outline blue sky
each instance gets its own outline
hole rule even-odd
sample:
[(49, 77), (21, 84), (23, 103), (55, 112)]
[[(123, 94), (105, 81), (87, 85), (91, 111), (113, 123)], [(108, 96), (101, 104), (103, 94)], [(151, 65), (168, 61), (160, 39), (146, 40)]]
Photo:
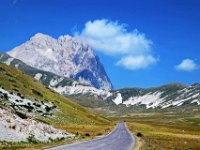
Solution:
[(65, 0), (0, 0), (0, 50), (5, 52), (26, 41), (32, 36), (39, 32), (47, 34), (57, 39), (61, 35), (70, 34), (85, 39), (92, 45), (104, 66), (115, 88), (130, 87), (149, 87), (156, 86), (172, 82), (181, 82), (186, 84), (190, 84), (200, 81), (200, 25), (200, 0), (145, 0), (141, 1), (127, 0), (75, 0), (71, 1)]

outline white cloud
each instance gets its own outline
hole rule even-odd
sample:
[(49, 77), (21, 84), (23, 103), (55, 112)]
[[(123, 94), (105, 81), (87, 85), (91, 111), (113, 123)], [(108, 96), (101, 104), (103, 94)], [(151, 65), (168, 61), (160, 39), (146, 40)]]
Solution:
[(146, 38), (144, 34), (140, 33), (139, 33), (137, 29), (131, 32), (127, 32), (126, 25), (124, 24), (120, 24), (117, 22), (107, 21), (109, 20), (101, 19), (103, 20), (88, 21), (85, 25), (85, 27), (81, 33), (76, 33), (76, 35), (85, 40), (94, 48), (97, 50), (109, 55), (122, 54), (128, 54), (132, 53), (135, 54), (139, 54), (150, 51), (151, 49), (152, 41)]
[(141, 55), (139, 56), (130, 56), (122, 57), (116, 64), (120, 66), (127, 68), (125, 69), (136, 70), (146, 68), (150, 66), (151, 65), (155, 64), (155, 63), (159, 60), (150, 55), (144, 56), (146, 55)]
[(183, 61), (178, 65), (175, 66), (175, 69), (181, 71), (186, 71), (190, 72), (195, 70), (199, 67), (198, 66), (192, 59), (183, 59), (185, 60), (181, 60)]
[[(85, 27), (80, 33), (75, 33), (75, 36), (84, 40), (93, 48), (97, 51), (103, 52), (105, 54), (110, 56), (114, 56), (116, 55), (121, 57), (121, 61), (120, 59), (117, 64), (121, 66), (123, 66), (129, 69), (134, 70), (135, 66), (137, 69), (144, 68), (145, 68), (152, 64), (157, 62), (158, 61), (152, 62), (157, 59), (152, 55), (152, 48), (153, 42), (149, 39), (146, 38), (145, 34), (142, 33), (135, 29), (131, 32), (127, 31), (127, 25), (123, 24), (119, 24), (117, 21), (115, 22), (104, 19), (100, 19), (102, 20), (98, 20), (90, 21), (86, 22)], [(127, 67), (125, 61), (129, 61), (129, 63), (131, 58), (131, 66), (133, 67)], [(143, 62), (138, 62), (139, 57)], [(138, 59), (134, 61), (133, 59)], [(136, 63), (135, 65), (132, 63)], [(151, 57), (152, 61), (150, 58)]]

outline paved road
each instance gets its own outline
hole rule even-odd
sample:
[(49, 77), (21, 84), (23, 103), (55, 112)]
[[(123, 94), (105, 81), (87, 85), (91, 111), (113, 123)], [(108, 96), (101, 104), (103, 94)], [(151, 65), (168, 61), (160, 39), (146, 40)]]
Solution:
[(128, 130), (126, 127), (124, 122), (120, 122), (114, 130), (109, 134), (108, 135), (101, 138), (91, 140), (83, 142), (79, 142), (74, 144), (70, 144), (52, 148), (48, 149), (50, 150), (132, 150), (133, 144), (134, 146), (135, 141), (132, 135)]

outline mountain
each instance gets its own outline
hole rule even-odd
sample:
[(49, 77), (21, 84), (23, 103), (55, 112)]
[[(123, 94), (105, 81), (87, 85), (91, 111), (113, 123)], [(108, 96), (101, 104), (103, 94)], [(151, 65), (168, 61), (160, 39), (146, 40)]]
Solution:
[(180, 108), (187, 107), (189, 108), (192, 107), (196, 108), (200, 106), (200, 84), (198, 83), (187, 86), (180, 83), (175, 83), (164, 85), (159, 87), (151, 88), (127, 88), (115, 90), (104, 90), (89, 86), (81, 83), (73, 79), (68, 78), (57, 75), (53, 73), (37, 69), (27, 65), (27, 64), (4, 53), (0, 53), (0, 61), (17, 68), (21, 70), (25, 73), (33, 77), (41, 82), (48, 87), (61, 94), (72, 99), (82, 105), (86, 107), (93, 108), (104, 108), (111, 109), (114, 111), (120, 111), (123, 107), (123, 111), (153, 110), (165, 110), (180, 107)]
[[(57, 93), (49, 88), (45, 86), (35, 79), (27, 75), (23, 72), (9, 65), (4, 64), (0, 63), (0, 127), (0, 135), (1, 133), (0, 141), (16, 142), (23, 141), (29, 142), (40, 141), (45, 142), (70, 137), (74, 137), (74, 135), (67, 132), (66, 129), (69, 125), (73, 126), (82, 125), (94, 125), (98, 124), (100, 125), (104, 124), (109, 123), (109, 120), (103, 117), (101, 117), (87, 110), (81, 106), (73, 102), (69, 99)], [(12, 64), (11, 57), (7, 59), (7, 64), (9, 60)], [(3, 59), (2, 55), (1, 53), (0, 58)], [(5, 54), (4, 58), (9, 55)]]
[[(42, 83), (46, 86), (65, 96), (80, 95), (83, 97), (89, 94), (89, 96), (92, 96), (94, 94), (102, 96), (104, 95), (107, 96), (110, 92), (106, 90), (102, 90), (94, 88), (94, 87), (83, 84), (71, 78), (66, 78), (50, 72), (41, 70), (36, 68), (34, 68), (26, 64), (20, 60), (12, 57), (5, 53), (1, 52), (0, 53), (0, 62), (1, 62), (19, 69), (25, 73), (26, 74), (31, 76)], [(102, 99), (98, 102), (102, 103)], [(93, 100), (94, 103), (98, 101)]]
[(143, 106), (147, 109), (153, 109), (158, 108), (163, 109), (188, 105), (200, 105), (200, 84), (198, 83), (193, 84), (189, 86), (184, 85), (180, 83), (171, 83), (173, 84), (169, 84), (154, 88), (149, 88), (145, 89), (139, 88), (129, 88), (121, 89), (114, 91), (115, 95), (115, 103), (118, 104), (123, 104), (127, 106), (127, 107), (132, 106)]
[(61, 85), (70, 86), (76, 83), (77, 84), (81, 84), (72, 78), (68, 78), (60, 76), (51, 72), (45, 71), (35, 68), (32, 67), (26, 64), (20, 60), (12, 57), (5, 53), (0, 52), (0, 62), (7, 64), (19, 69), (28, 75), (29, 75), (40, 81), (46, 86), (51, 88), (55, 88), (61, 86)]
[(69, 96), (70, 95), (86, 95), (90, 93), (91, 95), (96, 94), (96, 95), (105, 96), (109, 95), (110, 92), (107, 90), (101, 90), (94, 87), (90, 86), (86, 84), (83, 84), (77, 81), (72, 78), (63, 77), (51, 72), (41, 70), (30, 66), (18, 59), (12, 57), (5, 53), (1, 52), (0, 53), (0, 62), (1, 62), (19, 69), (29, 76), (31, 76), (42, 83), (46, 86), (50, 88), (63, 95)]
[[(169, 110), (174, 109), (175, 111), (179, 108), (185, 108), (181, 110), (183, 111), (184, 110), (193, 111), (193, 107), (195, 109), (200, 109), (200, 83), (196, 83), (189, 86), (184, 85), (180, 83), (173, 83), (169, 84), (154, 88), (145, 88), (147, 89), (139, 88), (127, 88), (115, 90), (108, 91), (88, 88), (84, 88), (87, 89), (87, 92), (82, 90), (81, 86), (77, 86), (73, 88), (73, 92), (70, 92), (74, 94), (72, 94), (67, 90), (65, 90), (65, 95), (71, 95), (73, 99), (81, 101), (79, 103), (83, 105), (88, 107), (92, 107), (93, 101), (90, 99), (96, 99), (101, 100), (114, 107), (108, 107), (110, 108), (108, 109), (114, 108), (113, 111), (117, 111), (122, 108), (126, 109), (122, 111), (128, 111), (151, 110), (155, 110), (153, 111), (162, 110)], [(96, 106), (99, 107), (104, 107), (107, 105), (103, 104)], [(87, 105), (89, 98), (91, 102), (92, 103), (88, 104)], [(79, 95), (81, 95), (85, 98), (80, 98), (82, 97)]]
[(90, 85), (98, 89), (103, 89), (108, 90), (112, 89), (112, 85), (104, 69), (104, 68), (99, 59), (94, 53), (90, 46), (78, 39), (72, 37), (68, 35), (60, 36), (57, 40), (47, 35), (39, 33), (34, 35), (30, 40), (8, 52), (9, 55), (22, 61), (31, 66), (38, 69), (51, 72), (60, 76), (69, 78), (73, 78), (84, 84)]

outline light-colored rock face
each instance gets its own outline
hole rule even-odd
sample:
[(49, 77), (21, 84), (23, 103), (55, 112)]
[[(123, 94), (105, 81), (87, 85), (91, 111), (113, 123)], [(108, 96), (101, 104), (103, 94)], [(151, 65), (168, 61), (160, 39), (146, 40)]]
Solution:
[(57, 40), (47, 35), (42, 34), (38, 33), (25, 43), (11, 50), (8, 54), (16, 58), (21, 60), (27, 64), (33, 67), (47, 71), (52, 72), (61, 76), (70, 77), (78, 80), (81, 82), (86, 83), (95, 87), (99, 89), (105, 89), (107, 90), (112, 89), (112, 85), (103, 67), (98, 58), (94, 53), (92, 49), (85, 43), (68, 35), (64, 36), (60, 36)]
[[(57, 129), (52, 126), (43, 123), (35, 120), (31, 117), (23, 118), (17, 115), (13, 109), (6, 108), (5, 106), (0, 106), (0, 141), (16, 142), (23, 141), (27, 141), (31, 138), (33, 138), (38, 141), (47, 142), (51, 141), (52, 138), (54, 140), (64, 138), (73, 137), (75, 136), (64, 131)], [(29, 99), (23, 98), (17, 95), (9, 93), (9, 92), (4, 89), (0, 88), (0, 97), (4, 104), (9, 105), (14, 105), (18, 112), (23, 112), (21, 113), (32, 115), (30, 116), (38, 115), (38, 112), (44, 112), (46, 107), (52, 107), (53, 105), (49, 103), (42, 103), (38, 101), (34, 101)], [(31, 113), (26, 111), (27, 106), (31, 107), (33, 108)]]
[(51, 139), (55, 140), (57, 139), (74, 137), (75, 136), (66, 132), (55, 128), (49, 125), (35, 121), (35, 120), (29, 118), (27, 119), (23, 119), (18, 116), (8, 109), (4, 109), (0, 107), (0, 141), (16, 142), (25, 141), (29, 141), (27, 140), (31, 137), (38, 141), (47, 142), (51, 140)]

